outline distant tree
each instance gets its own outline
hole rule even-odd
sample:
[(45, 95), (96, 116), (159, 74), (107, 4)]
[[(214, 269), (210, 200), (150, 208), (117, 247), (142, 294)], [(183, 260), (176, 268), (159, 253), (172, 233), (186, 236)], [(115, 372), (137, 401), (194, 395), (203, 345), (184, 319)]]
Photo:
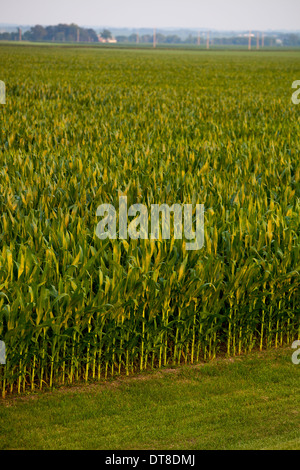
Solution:
[(7, 32), (2, 32), (4, 33), (0, 33), (0, 40), (10, 40), (12, 39), (11, 34)]
[(55, 41), (60, 42), (64, 42), (65, 40), (65, 36), (64, 31), (58, 31), (55, 35)]
[(44, 27), (40, 25), (36, 25), (30, 28), (30, 36), (31, 40), (36, 41), (43, 41), (47, 33)]
[(173, 44), (180, 44), (181, 42), (181, 38), (177, 35), (168, 35), (165, 40), (166, 43)]
[(96, 33), (93, 29), (87, 29), (87, 31), (89, 38), (89, 42), (98, 42), (98, 37)]
[(156, 36), (156, 42), (162, 44), (160, 43), (164, 43), (166, 38), (163, 34), (159, 33), (157, 33)]
[(143, 35), (141, 38), (141, 41), (139, 42), (148, 43), (153, 42), (153, 36), (148, 34), (145, 34), (147, 35)]
[(190, 33), (189, 35), (184, 42), (188, 44), (193, 44), (197, 42), (197, 38), (192, 36)]
[(116, 39), (118, 43), (121, 42), (121, 43), (128, 42), (128, 36), (120, 35), (121, 36), (116, 36)]
[(283, 39), (283, 41), (285, 45), (294, 46), (299, 46), (300, 44), (300, 36), (294, 33), (286, 35)]
[(137, 34), (134, 33), (127, 37), (127, 41), (130, 42), (134, 42), (134, 44), (137, 40)]
[[(77, 42), (77, 33), (78, 29), (79, 31), (80, 42), (98, 42), (98, 38), (96, 33), (93, 29), (89, 29), (81, 28), (74, 23), (70, 25), (64, 24), (59, 24), (54, 26), (50, 26), (44, 27), (37, 25), (33, 27), (28, 31), (24, 33), (23, 38), (30, 41), (46, 41), (69, 42)], [(15, 35), (18, 33), (14, 33)]]
[(109, 30), (105, 29), (101, 32), (101, 37), (104, 39), (110, 39), (112, 38), (112, 34)]
[(55, 35), (55, 28), (57, 27), (53, 26), (48, 26), (44, 29), (46, 29), (46, 33), (45, 40), (49, 40), (49, 41), (53, 40), (53, 39)]

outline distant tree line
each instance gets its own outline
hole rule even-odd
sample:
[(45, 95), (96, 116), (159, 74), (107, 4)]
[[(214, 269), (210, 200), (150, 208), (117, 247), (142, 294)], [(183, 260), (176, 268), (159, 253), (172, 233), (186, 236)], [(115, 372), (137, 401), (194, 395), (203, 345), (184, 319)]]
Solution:
[[(98, 37), (96, 33), (93, 29), (82, 28), (75, 24), (58, 24), (58, 25), (44, 27), (40, 25), (33, 26), (29, 30), (22, 34), (22, 39), (30, 41), (61, 42), (98, 42)], [(280, 46), (293, 47), (300, 47), (300, 34), (290, 33), (279, 33), (275, 35), (264, 34), (264, 47)], [(157, 32), (155, 41), (159, 44), (198, 44), (198, 36), (191, 34), (184, 39), (175, 34), (167, 35)], [(217, 37), (211, 35), (210, 42), (211, 44), (223, 46), (229, 45), (244, 46), (248, 46), (248, 37), (247, 34), (243, 36)], [(153, 43), (153, 34), (147, 34), (139, 35), (137, 34), (132, 34), (128, 36), (123, 35), (115, 36), (118, 43)], [(0, 33), (0, 40), (19, 40), (19, 32), (10, 32), (6, 32)], [(112, 39), (112, 33), (105, 28), (100, 34), (103, 39)], [(202, 45), (206, 43), (206, 33), (201, 33), (200, 42)], [(256, 44), (256, 35), (254, 31), (254, 37), (252, 37), (252, 44)], [(260, 34), (260, 44), (262, 39)]]
[[(294, 46), (300, 46), (300, 35), (294, 34), (282, 34), (273, 36), (264, 35), (264, 47), (271, 47), (280, 45), (293, 47)], [(215, 45), (239, 45), (244, 46), (248, 45), (248, 35), (244, 36), (231, 37), (219, 38), (214, 38), (213, 41)], [(255, 32), (252, 38), (252, 45), (256, 45), (256, 35)], [(259, 35), (259, 42), (261, 46), (262, 37), (261, 32)]]
[[(68, 24), (59, 24), (55, 26), (50, 26), (44, 27), (40, 25), (36, 25), (30, 28), (31, 29), (22, 34), (22, 39), (30, 41), (43, 41), (47, 42), (51, 41), (58, 42), (77, 42), (78, 39), (81, 42), (98, 42), (98, 38), (96, 32), (92, 29), (88, 29), (82, 28), (74, 24), (66, 25)], [(0, 33), (0, 39), (5, 40), (16, 40), (20, 37), (18, 32), (13, 32), (11, 33)]]
[[(270, 47), (281, 44), (283, 46), (300, 46), (300, 35), (294, 34), (279, 34), (275, 37), (266, 35), (264, 37), (264, 46)], [(160, 33), (156, 33), (156, 42), (159, 44), (198, 44), (198, 36), (194, 36), (190, 34), (187, 38), (183, 39), (176, 35), (164, 35)], [(215, 45), (227, 45), (248, 46), (248, 35), (244, 36), (220, 37), (211, 37), (210, 41)], [(136, 34), (132, 34), (128, 36), (122, 35), (116, 36), (117, 42), (124, 43), (153, 43), (153, 35), (149, 34), (140, 35)], [(206, 33), (200, 35), (200, 44), (206, 44)], [(251, 38), (253, 45), (256, 41), (256, 36)], [(260, 33), (260, 35), (260, 45), (262, 38)], [(279, 43), (275, 41), (279, 39)]]
[(19, 33), (17, 32), (2, 32), (4, 33), (0, 33), (0, 40), (17, 40), (19, 37)]
[[(116, 37), (117, 42), (126, 43), (134, 43), (138, 42), (145, 43), (152, 43), (153, 41), (153, 35), (148, 34), (140, 35), (136, 34), (132, 34), (128, 36), (123, 35), (117, 36)], [(166, 44), (170, 43), (179, 44), (187, 42), (183, 40), (177, 35), (170, 35), (166, 36), (160, 33), (156, 33), (156, 41), (159, 43), (166, 43)]]

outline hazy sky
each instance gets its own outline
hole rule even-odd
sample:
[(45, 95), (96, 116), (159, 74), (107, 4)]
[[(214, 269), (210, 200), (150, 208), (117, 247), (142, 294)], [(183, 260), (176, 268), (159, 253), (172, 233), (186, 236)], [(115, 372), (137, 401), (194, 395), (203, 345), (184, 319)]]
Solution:
[(224, 29), (258, 29), (262, 30), (271, 29), (300, 29), (300, 0), (0, 0), (0, 23), (35, 24), (40, 24), (44, 25), (73, 22), (81, 25), (127, 27), (180, 27)]

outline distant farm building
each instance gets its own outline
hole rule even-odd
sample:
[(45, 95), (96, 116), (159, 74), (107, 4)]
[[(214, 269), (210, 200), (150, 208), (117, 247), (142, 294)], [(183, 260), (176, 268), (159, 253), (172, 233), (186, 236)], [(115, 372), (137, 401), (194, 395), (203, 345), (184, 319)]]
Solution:
[(102, 43), (117, 43), (117, 40), (114, 38), (104, 38), (100, 35), (98, 35), (98, 41)]

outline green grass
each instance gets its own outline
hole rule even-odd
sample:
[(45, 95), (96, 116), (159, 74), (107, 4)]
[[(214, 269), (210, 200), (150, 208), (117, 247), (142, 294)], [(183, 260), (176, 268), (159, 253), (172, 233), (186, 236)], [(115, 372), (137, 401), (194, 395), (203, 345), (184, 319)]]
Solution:
[(64, 388), (53, 391), (3, 400), (0, 404), (0, 449), (132, 449), (168, 450), (223, 449), (300, 449), (300, 423), (299, 390), (300, 367), (291, 363), (291, 348), (266, 351), (262, 353), (257, 352), (231, 359), (222, 359), (196, 366), (187, 366), (123, 378), (103, 384)]

